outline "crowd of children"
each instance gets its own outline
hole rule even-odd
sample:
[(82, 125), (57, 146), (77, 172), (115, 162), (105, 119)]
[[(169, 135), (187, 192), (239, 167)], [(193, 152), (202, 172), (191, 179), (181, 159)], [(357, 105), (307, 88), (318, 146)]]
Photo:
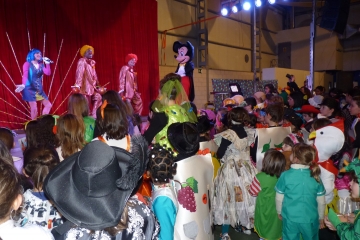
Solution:
[(230, 240), (230, 226), (242, 234), (257, 234), (260, 239), (360, 239), (360, 228), (358, 204), (360, 200), (358, 180), (360, 176), (359, 158), (360, 134), (360, 89), (353, 89), (344, 95), (333, 89), (325, 97), (325, 89), (319, 85), (315, 90), (315, 95), (305, 86), (298, 88), (292, 77), (289, 81), (289, 88), (279, 93), (272, 84), (266, 84), (263, 92), (257, 92), (247, 98), (237, 95), (225, 100), (217, 113), (209, 109), (198, 110), (188, 99), (178, 74), (170, 73), (160, 81), (159, 97), (149, 104), (148, 128), (143, 133), (129, 103), (123, 100), (116, 91), (109, 90), (102, 95), (102, 103), (96, 112), (96, 119), (90, 116), (88, 100), (81, 94), (73, 93), (68, 100), (68, 112), (62, 116), (44, 115), (26, 124), (25, 129), (26, 138), (22, 140), (23, 159), (11, 156), (10, 151), (14, 146), (14, 132), (0, 127), (0, 239), (66, 239), (70, 240), (131, 239), (159, 239), (163, 240), (214, 239), (213, 225), (221, 225), (220, 240)]

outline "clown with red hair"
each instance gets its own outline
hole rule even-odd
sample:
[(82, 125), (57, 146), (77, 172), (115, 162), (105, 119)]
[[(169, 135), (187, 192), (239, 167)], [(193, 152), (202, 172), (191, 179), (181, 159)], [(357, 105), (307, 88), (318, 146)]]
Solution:
[(143, 107), (143, 103), (139, 91), (138, 93), (137, 74), (134, 70), (134, 67), (137, 61), (138, 60), (137, 55), (130, 53), (125, 58), (126, 65), (123, 66), (120, 71), (119, 78), (119, 93), (122, 95), (123, 99), (130, 103), (133, 108), (134, 112), (134, 114), (141, 114)]
[(89, 105), (92, 103), (93, 108), (91, 114), (96, 119), (96, 111), (100, 106), (102, 102), (101, 96), (98, 92), (97, 87), (99, 87), (99, 83), (95, 68), (96, 62), (92, 59), (94, 52), (94, 48), (88, 45), (84, 45), (80, 50), (80, 54), (82, 58), (78, 60), (75, 78), (75, 84), (76, 85), (72, 86), (74, 92), (78, 92), (82, 94), (87, 98)]

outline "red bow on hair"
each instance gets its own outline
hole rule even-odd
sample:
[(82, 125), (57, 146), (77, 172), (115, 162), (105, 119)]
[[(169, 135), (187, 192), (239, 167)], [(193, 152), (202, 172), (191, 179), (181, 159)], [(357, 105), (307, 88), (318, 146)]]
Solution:
[(207, 148), (203, 150), (199, 150), (197, 153), (197, 155), (205, 155), (212, 152), (209, 150), (211, 149)]

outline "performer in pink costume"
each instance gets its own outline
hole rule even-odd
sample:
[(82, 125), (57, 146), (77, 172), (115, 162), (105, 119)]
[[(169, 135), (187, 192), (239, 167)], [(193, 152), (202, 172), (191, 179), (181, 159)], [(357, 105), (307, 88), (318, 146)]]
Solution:
[(42, 113), (43, 115), (48, 114), (52, 106), (52, 105), (48, 99), (48, 97), (43, 90), (42, 81), (43, 74), (47, 75), (51, 74), (50, 64), (52, 61), (46, 57), (42, 57), (41, 51), (37, 49), (33, 49), (29, 51), (27, 56), (26, 61), (23, 66), (23, 71), (22, 84), (17, 86), (15, 92), (19, 92), (23, 91), (22, 94), (23, 94), (22, 98), (29, 103), (31, 112), (31, 119), (36, 119), (38, 112), (37, 105), (37, 101), (41, 101), (44, 106)]
[(134, 54), (128, 54), (125, 59), (126, 65), (121, 68), (119, 78), (119, 92), (125, 100), (130, 102), (133, 108), (134, 112), (134, 114), (141, 114), (143, 107), (143, 103), (139, 92), (138, 91), (137, 78), (137, 74), (133, 69), (138, 59), (136, 55)]
[(91, 115), (96, 119), (96, 111), (101, 104), (101, 95), (97, 91), (96, 87), (99, 83), (96, 72), (95, 67), (96, 62), (92, 59), (94, 52), (94, 48), (88, 45), (84, 45), (80, 50), (80, 54), (82, 57), (78, 61), (75, 79), (76, 81), (74, 87), (78, 88), (80, 89), (79, 93), (85, 95), (90, 105), (92, 103), (93, 109), (92, 107)]

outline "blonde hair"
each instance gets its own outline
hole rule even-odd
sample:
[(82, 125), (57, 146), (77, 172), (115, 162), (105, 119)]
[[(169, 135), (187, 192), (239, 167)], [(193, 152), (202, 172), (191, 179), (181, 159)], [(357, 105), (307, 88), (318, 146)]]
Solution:
[(293, 150), (292, 148), (293, 157), (298, 159), (300, 164), (308, 166), (310, 166), (311, 172), (311, 176), (318, 182), (320, 182), (320, 172), (321, 174), (320, 168), (316, 162), (314, 162), (314, 161), (316, 157), (316, 152), (315, 148), (304, 143), (299, 143), (294, 145)]

